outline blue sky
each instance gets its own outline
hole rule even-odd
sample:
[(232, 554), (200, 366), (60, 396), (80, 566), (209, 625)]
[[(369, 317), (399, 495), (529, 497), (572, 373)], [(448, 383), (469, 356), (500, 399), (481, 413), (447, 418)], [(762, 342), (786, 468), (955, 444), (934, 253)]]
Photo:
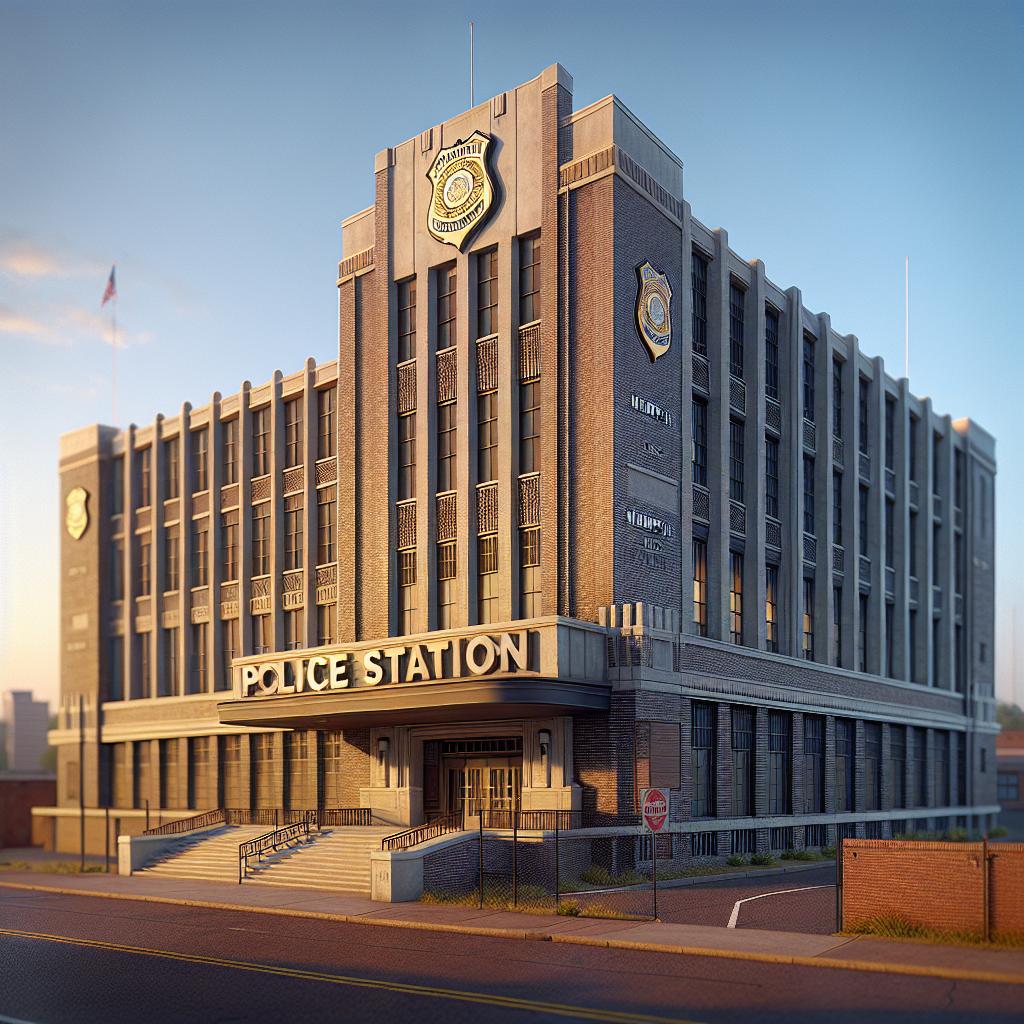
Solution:
[(336, 355), (336, 275), (341, 218), (371, 203), (373, 154), (468, 106), (467, 22), (477, 20), (476, 97), (485, 99), (559, 60), (574, 76), (577, 107), (614, 91), (684, 160), (686, 197), (703, 223), (728, 228), (732, 247), (746, 258), (762, 258), (773, 281), (802, 288), (805, 302), (899, 373), (902, 363), (904, 256), (912, 260), (912, 388), (954, 416), (972, 415), (998, 437), (999, 657), (1004, 695), (1009, 692), (1010, 622), (1015, 606), (1024, 632), (1024, 544), (1012, 525), (1024, 495), (1024, 456), (1014, 442), (1024, 364), (1018, 329), (1021, 288), (1016, 249), (1024, 229), (1021, 170), (1024, 153), (1024, 4), (1003, 2), (531, 4), (176, 2), (20, 3), (0, 0), (0, 336), (5, 394), (0, 411), (0, 649), (9, 686), (29, 686), (52, 699), (57, 695), (57, 442), (61, 432), (111, 416), (111, 353), (98, 305), (111, 261), (118, 262), (123, 347), (117, 351), (119, 423), (144, 423), (209, 395)]

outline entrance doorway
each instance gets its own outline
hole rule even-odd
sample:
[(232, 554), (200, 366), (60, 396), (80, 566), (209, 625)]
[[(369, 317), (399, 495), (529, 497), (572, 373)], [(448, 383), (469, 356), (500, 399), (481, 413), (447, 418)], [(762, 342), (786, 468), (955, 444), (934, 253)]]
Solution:
[(493, 737), (446, 741), (441, 744), (441, 783), (444, 790), (444, 806), (447, 813), (461, 813), (466, 828), (478, 828), (481, 811), (500, 811), (511, 812), (519, 808), (522, 776), (522, 737)]

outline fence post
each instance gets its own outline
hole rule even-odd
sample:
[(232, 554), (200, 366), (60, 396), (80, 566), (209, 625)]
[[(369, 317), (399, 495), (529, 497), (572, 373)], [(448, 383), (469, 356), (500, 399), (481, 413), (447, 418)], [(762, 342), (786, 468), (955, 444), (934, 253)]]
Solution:
[(105, 808), (105, 873), (110, 873), (110, 825), (109, 806)]
[(150, 827), (150, 818), (149, 799), (147, 798), (145, 802), (145, 814), (146, 830), (148, 831)]
[(557, 814), (555, 816), (555, 893), (556, 911), (560, 904), (560, 866), (559, 843), (559, 822)]
[(114, 823), (115, 853), (115, 863), (119, 874), (119, 844), (117, 840), (120, 834), (121, 826), (121, 817), (116, 815)]
[(842, 906), (843, 892), (843, 845), (844, 839), (839, 833), (837, 827), (836, 864), (836, 931), (840, 933), (843, 929), (843, 910)]
[(984, 938), (986, 942), (991, 942), (991, 908), (990, 889), (991, 891), (989, 848), (987, 834), (982, 843), (983, 849), (982, 867), (983, 871), (983, 920)]
[(483, 829), (483, 811), (480, 807), (478, 821), (479, 828), (478, 837), (478, 850), (479, 854), (478, 875), (479, 908), (483, 909), (484, 894), (483, 891), (484, 866)]
[(513, 836), (512, 861), (513, 889), (513, 906), (518, 907), (518, 871), (517, 852), (518, 822), (518, 812), (513, 809), (512, 814)]
[(657, 845), (658, 833), (653, 833), (651, 837), (652, 851), (653, 896), (653, 916), (656, 921), (658, 919), (657, 900)]

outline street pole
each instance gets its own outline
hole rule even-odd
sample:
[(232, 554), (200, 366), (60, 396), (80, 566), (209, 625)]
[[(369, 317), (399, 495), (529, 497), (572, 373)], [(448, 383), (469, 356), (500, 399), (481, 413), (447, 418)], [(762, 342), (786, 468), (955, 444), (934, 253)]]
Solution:
[(85, 812), (84, 789), (84, 768), (85, 746), (84, 730), (85, 726), (84, 695), (79, 694), (79, 753), (78, 776), (80, 822), (80, 872), (84, 872), (85, 864)]
[(653, 916), (656, 921), (658, 919), (657, 896), (657, 833), (653, 833), (651, 837), (652, 843), (652, 861), (653, 883)]

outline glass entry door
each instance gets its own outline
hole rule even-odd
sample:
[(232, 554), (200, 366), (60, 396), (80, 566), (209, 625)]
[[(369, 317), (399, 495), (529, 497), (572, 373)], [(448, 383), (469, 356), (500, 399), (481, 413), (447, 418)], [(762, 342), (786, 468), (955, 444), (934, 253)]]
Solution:
[(512, 811), (519, 808), (522, 769), (521, 759), (499, 758), (445, 758), (447, 790), (447, 812), (452, 813), (462, 812), (466, 828), (478, 828), (480, 811)]

